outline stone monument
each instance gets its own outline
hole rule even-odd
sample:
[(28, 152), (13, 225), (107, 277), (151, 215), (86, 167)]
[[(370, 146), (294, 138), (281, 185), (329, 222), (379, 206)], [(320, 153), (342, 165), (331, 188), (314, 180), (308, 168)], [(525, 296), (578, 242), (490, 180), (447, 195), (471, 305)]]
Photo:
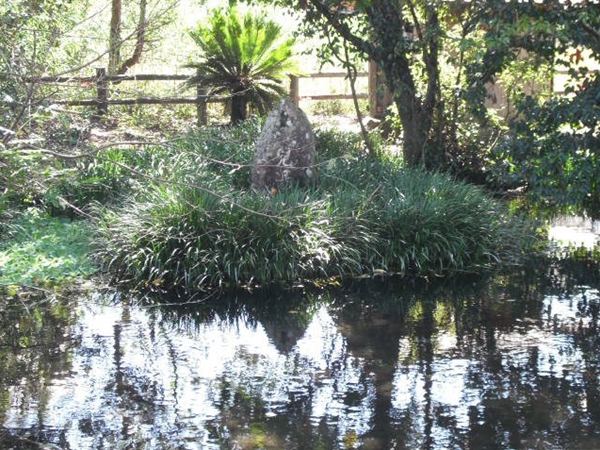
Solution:
[(257, 191), (266, 191), (275, 193), (286, 183), (295, 183), (304, 184), (316, 175), (316, 171), (314, 167), (316, 140), (310, 124), (305, 114), (288, 98), (284, 98), (268, 116), (256, 144), (252, 174), (252, 188)]

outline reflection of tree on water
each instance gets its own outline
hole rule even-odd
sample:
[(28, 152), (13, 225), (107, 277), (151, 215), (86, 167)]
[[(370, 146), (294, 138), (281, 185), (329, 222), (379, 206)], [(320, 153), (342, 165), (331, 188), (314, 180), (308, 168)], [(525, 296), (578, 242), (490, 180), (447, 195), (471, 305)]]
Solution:
[[(501, 279), (500, 285), (479, 285), (458, 295), (454, 289), (431, 289), (424, 293), (368, 293), (352, 289), (350, 294), (332, 298), (331, 316), (343, 339), (342, 351), (331, 351), (323, 375), (306, 383), (304, 391), (289, 396), (288, 401), (273, 417), (268, 414), (267, 391), (253, 391), (251, 378), (236, 382), (223, 378), (224, 391), (218, 435), (247, 448), (259, 442), (266, 448), (278, 448), (281, 442), (289, 443), (287, 448), (319, 448), (319, 442), (329, 442), (324, 448), (423, 448), (505, 448), (508, 444), (521, 449), (543, 436), (540, 431), (559, 421), (566, 409), (556, 407), (555, 402), (560, 391), (573, 392), (574, 385), (546, 381), (538, 366), (541, 357), (536, 347), (528, 347), (524, 357), (514, 361), (499, 346), (518, 329), (526, 327), (520, 317), (541, 318), (543, 295), (526, 283), (520, 284)], [(453, 403), (446, 404), (439, 391), (447, 367), (464, 360), (457, 376), (464, 384), (460, 393), (469, 402), (462, 413)], [(411, 407), (400, 409), (393, 399), (399, 371), (419, 377), (411, 392)], [(315, 406), (323, 396), (340, 400), (345, 407), (314, 417)], [(292, 349), (286, 352), (292, 373), (297, 370), (315, 371)], [(240, 358), (249, 358), (247, 367), (255, 367), (257, 362), (252, 355), (239, 354)], [(344, 381), (353, 370), (357, 373), (350, 383)], [(355, 424), (364, 421), (362, 427), (351, 428), (343, 424)], [(527, 417), (529, 425), (525, 426), (521, 417)], [(444, 340), (455, 339), (450, 347)], [(504, 289), (505, 283), (514, 288)]]
[[(505, 341), (517, 333), (526, 333), (530, 328), (538, 326), (543, 308), (543, 294), (525, 280), (500, 280), (501, 285), (484, 285), (470, 291), (435, 290), (428, 295), (421, 294), (418, 300), (413, 299), (404, 318), (400, 315), (397, 320), (405, 326), (391, 333), (392, 341), (399, 337), (402, 356), (396, 372), (407, 374), (397, 380), (414, 380), (410, 393), (412, 401), (401, 410), (394, 404), (385, 424), (378, 430), (375, 422), (371, 433), (383, 439), (381, 448), (504, 448), (508, 445), (518, 448), (527, 448), (536, 439), (540, 440), (540, 430), (562, 423), (559, 419), (564, 416), (565, 408), (555, 404), (559, 396), (558, 387), (573, 392), (574, 386), (569, 383), (546, 383), (547, 377), (540, 369), (541, 359), (546, 358), (534, 344), (526, 346), (514, 356), (512, 348), (507, 351), (498, 347), (497, 340)], [(456, 380), (461, 382), (456, 388), (463, 397), (462, 402), (480, 404), (467, 407), (463, 413), (439, 392), (445, 375), (442, 371), (463, 364)], [(348, 340), (350, 349), (358, 347), (355, 343), (348, 326), (344, 326), (341, 331)], [(380, 351), (385, 339), (372, 339), (372, 346)], [(368, 355), (364, 348), (369, 339), (363, 337), (363, 348), (359, 349), (360, 355)], [(368, 318), (373, 314), (367, 309), (358, 315)], [(385, 397), (378, 392), (378, 400), (382, 405)], [(380, 379), (391, 376), (379, 370)], [(360, 336), (360, 324), (352, 329)], [(455, 342), (449, 346), (448, 338)], [(397, 319), (387, 314), (387, 319)]]
[(433, 448), (433, 426), (434, 422), (433, 399), (432, 389), (433, 385), (433, 368), (432, 368), (434, 353), (433, 343), (436, 330), (436, 324), (434, 318), (434, 303), (430, 301), (421, 301), (418, 303), (422, 308), (422, 314), (418, 319), (411, 322), (414, 327), (413, 333), (410, 333), (415, 347), (415, 352), (419, 362), (421, 372), (424, 379), (424, 400), (423, 404), (424, 424), (424, 436), (421, 448), (429, 450)]
[(590, 417), (588, 430), (586, 431), (591, 435), (596, 435), (600, 434), (600, 316), (600, 296), (591, 297), (587, 292), (582, 292), (579, 297), (577, 308), (582, 318), (574, 331), (573, 335), (575, 342), (582, 352), (586, 371), (586, 375), (583, 379), (583, 388), (585, 396), (585, 405), (584, 410)]
[[(64, 443), (64, 433), (60, 430), (45, 430), (44, 412), (48, 397), (48, 388), (51, 377), (62, 376), (69, 372), (71, 349), (78, 343), (71, 339), (70, 329), (75, 319), (73, 312), (65, 300), (52, 298), (32, 298), (26, 299), (6, 298), (0, 300), (0, 448), (38, 447), (34, 442), (45, 442), (51, 434), (54, 440)], [(17, 408), (25, 419), (15, 418), (9, 412), (9, 408)], [(2, 427), (2, 424), (10, 426), (10, 432)]]
[[(183, 308), (153, 304), (141, 306), (118, 302), (105, 308), (86, 303), (74, 328), (69, 330), (70, 322), (47, 318), (42, 333), (29, 317), (31, 343), (45, 343), (44, 383), (36, 347), (11, 349), (6, 344), (22, 345), (22, 330), (0, 328), (0, 372), (0, 384), (28, 395), (15, 409), (13, 400), (0, 401), (0, 418), (11, 433), (68, 448), (133, 448), (140, 445), (149, 449), (305, 449), (505, 449), (567, 448), (577, 450), (600, 448), (599, 343), (600, 298), (596, 287), (576, 285), (553, 272), (553, 278), (529, 283), (524, 277), (497, 277), (491, 282), (415, 286), (359, 282), (321, 295), (269, 293), (248, 298), (224, 298)], [(0, 431), (0, 447), (14, 444)], [(65, 386), (81, 393), (81, 401), (61, 387)], [(34, 363), (20, 360), (26, 354), (38, 359)], [(59, 355), (66, 349), (65, 355), (51, 362), (50, 352)], [(32, 376), (17, 372), (22, 369), (33, 370)], [(67, 340), (70, 334), (78, 335), (78, 342)], [(16, 417), (25, 425), (18, 431)], [(56, 320), (55, 331), (46, 330)], [(48, 342), (56, 338), (60, 348)]]
[(272, 365), (279, 366), (278, 358), (292, 373), (296, 366), (300, 371), (305, 363), (293, 350), (302, 337), (316, 310), (313, 300), (288, 292), (282, 292), (275, 289), (264, 291), (261, 295), (247, 296), (242, 294), (225, 297), (214, 303), (162, 309), (164, 323), (176, 323), (179, 330), (199, 330), (207, 323), (222, 323), (226, 326), (245, 327), (263, 330), (280, 356), (273, 356), (268, 359), (243, 347), (237, 349), (234, 360), (214, 384), (219, 388), (214, 390), (213, 404), (219, 409), (218, 419), (211, 420), (206, 424), (211, 440), (218, 444), (220, 448), (267, 448), (271, 449), (292, 448), (290, 449), (335, 448), (335, 435), (328, 435), (326, 428), (318, 436), (311, 432), (311, 406), (312, 400), (310, 391), (294, 392), (276, 392), (283, 387), (276, 384), (284, 383), (284, 388), (291, 387), (270, 372)]
[[(369, 432), (362, 438), (368, 442), (369, 448), (392, 448), (393, 435), (390, 420), (392, 408), (391, 397), (398, 353), (399, 339), (403, 332), (404, 315), (406, 306), (403, 299), (389, 299), (378, 306), (377, 301), (373, 301), (373, 293), (356, 290), (344, 298), (345, 305), (338, 309), (334, 319), (347, 343), (348, 353), (361, 362), (362, 384), (372, 383), (374, 387), (373, 398), (367, 399), (371, 409), (370, 415), (361, 419), (369, 422)], [(361, 391), (365, 395), (370, 391), (366, 385)]]
[[(581, 361), (581, 350), (585, 355), (585, 347), (571, 331), (565, 333), (557, 319), (555, 307), (570, 308), (573, 301), (568, 298), (571, 294), (564, 288), (574, 282), (570, 275), (566, 276), (559, 270), (551, 269), (549, 278), (537, 278), (534, 283), (528, 283), (527, 278), (505, 279), (500, 278), (485, 291), (481, 302), (482, 316), (478, 326), (484, 333), (472, 333), (486, 338), (474, 344), (482, 353), (480, 359), (484, 364), (479, 371), (470, 375), (481, 394), (479, 405), (470, 407), (468, 434), (468, 448), (494, 449), (515, 448), (562, 448), (579, 449), (598, 448), (598, 436), (586, 432), (589, 424), (597, 423), (596, 417), (589, 421), (592, 412), (584, 404), (599, 404), (585, 392), (586, 379), (596, 380), (592, 392), (598, 393), (597, 377), (590, 374), (589, 369), (572, 366), (571, 361)], [(593, 281), (595, 277), (588, 277), (587, 282)], [(569, 312), (564, 311), (567, 321)]]
[[(114, 380), (114, 386), (107, 386), (107, 390), (113, 390), (117, 399), (122, 404), (116, 406), (120, 409), (127, 410), (127, 402), (131, 400), (131, 395), (128, 395), (128, 387), (126, 377), (123, 371), (123, 348), (121, 340), (121, 334), (123, 326), (128, 326), (130, 322), (129, 309), (126, 306), (122, 308), (121, 320), (113, 325), (113, 338), (114, 342), (113, 346)], [(126, 413), (121, 416), (122, 423), (121, 434), (121, 440), (127, 439), (129, 435), (130, 419)]]

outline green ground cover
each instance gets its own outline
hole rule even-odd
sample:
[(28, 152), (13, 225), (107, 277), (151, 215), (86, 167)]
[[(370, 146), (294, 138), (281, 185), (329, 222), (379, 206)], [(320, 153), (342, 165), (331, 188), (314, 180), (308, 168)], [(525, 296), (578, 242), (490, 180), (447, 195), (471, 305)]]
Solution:
[(71, 282), (88, 277), (97, 271), (97, 267), (89, 256), (92, 254), (91, 237), (92, 230), (88, 222), (52, 217), (37, 209), (28, 209), (12, 221), (6, 228), (3, 242), (0, 248), (0, 285), (5, 287), (13, 285), (38, 286), (49, 286)]

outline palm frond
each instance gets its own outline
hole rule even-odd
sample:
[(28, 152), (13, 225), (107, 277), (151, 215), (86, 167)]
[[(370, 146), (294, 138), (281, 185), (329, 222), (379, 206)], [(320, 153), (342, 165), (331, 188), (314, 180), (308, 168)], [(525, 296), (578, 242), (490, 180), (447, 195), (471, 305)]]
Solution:
[(189, 80), (188, 84), (200, 84), (206, 87), (218, 88), (221, 92), (227, 91), (231, 94), (245, 95), (249, 106), (263, 113), (285, 94), (285, 88), (280, 84), (288, 74), (298, 73), (297, 65), (292, 61), (294, 39), (282, 39), (282, 29), (278, 24), (260, 15), (248, 13), (242, 17), (234, 6), (224, 12), (220, 10), (214, 11), (207, 23), (200, 23), (189, 34), (202, 52), (201, 57), (185, 66), (197, 69), (198, 74)]

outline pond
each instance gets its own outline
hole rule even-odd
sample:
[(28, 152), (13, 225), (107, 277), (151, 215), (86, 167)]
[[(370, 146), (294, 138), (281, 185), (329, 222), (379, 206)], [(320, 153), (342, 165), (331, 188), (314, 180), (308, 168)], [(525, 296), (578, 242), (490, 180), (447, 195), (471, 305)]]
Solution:
[(162, 298), (171, 305), (117, 292), (79, 294), (68, 298), (18, 299), (0, 303), (0, 449), (377, 449), (558, 449), (581, 450), (600, 448), (600, 270), (590, 261), (543, 259), (528, 270), (518, 270), (488, 279), (472, 278), (453, 283), (438, 281), (423, 284), (376, 280), (359, 281), (323, 291), (263, 292), (211, 299)]

